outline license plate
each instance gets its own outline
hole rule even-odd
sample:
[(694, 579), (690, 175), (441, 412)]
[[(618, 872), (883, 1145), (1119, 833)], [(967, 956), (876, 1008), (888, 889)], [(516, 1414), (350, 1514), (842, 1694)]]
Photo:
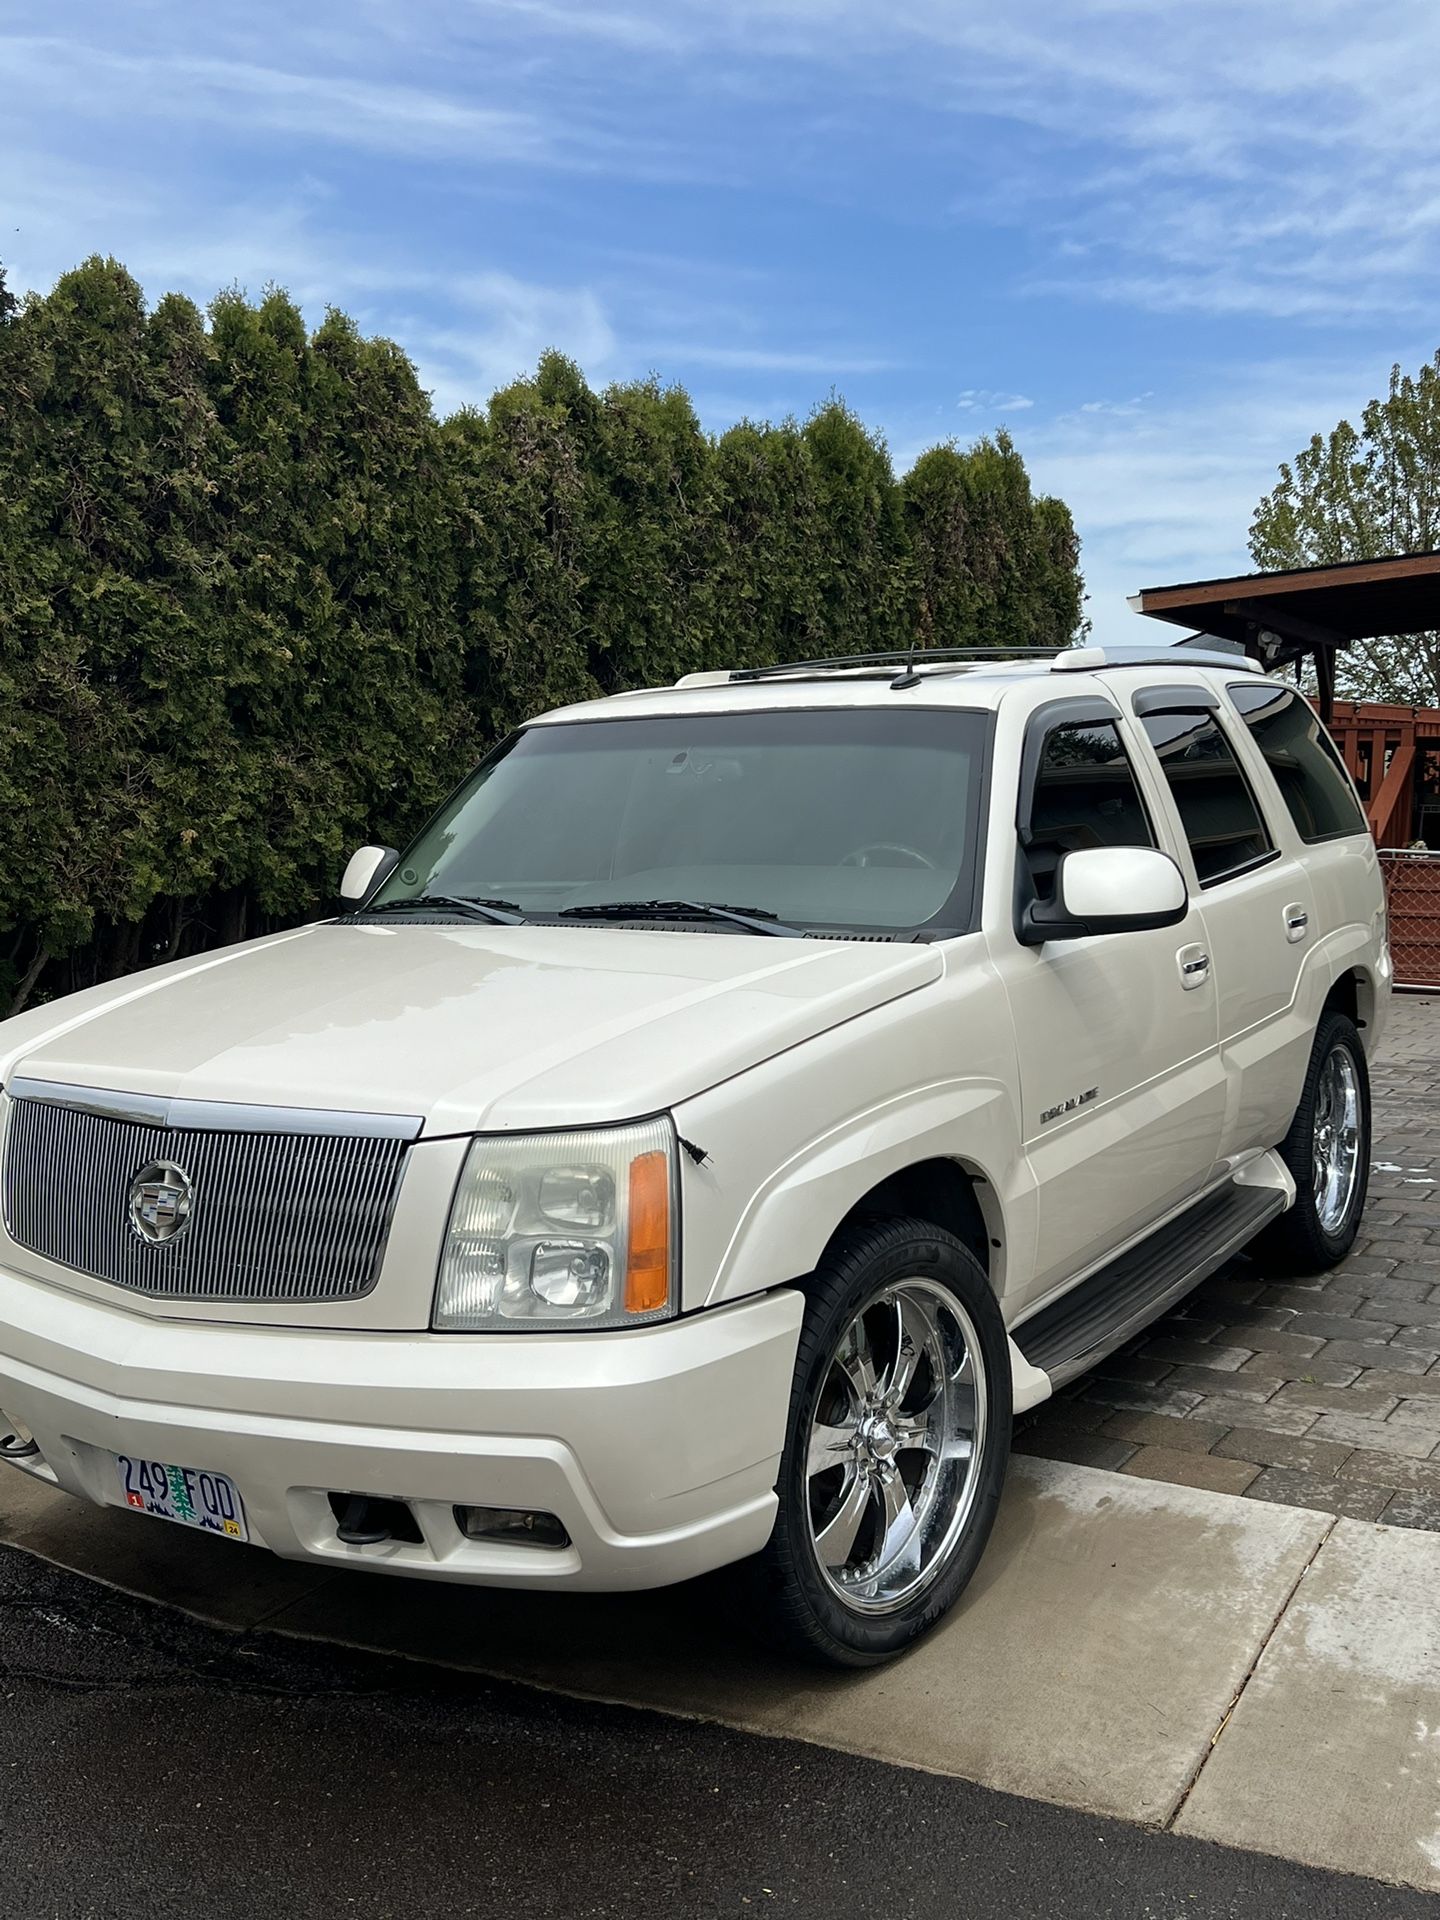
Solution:
[(243, 1503), (235, 1485), (226, 1475), (115, 1453), (120, 1503), (134, 1510), (241, 1541), (248, 1539)]

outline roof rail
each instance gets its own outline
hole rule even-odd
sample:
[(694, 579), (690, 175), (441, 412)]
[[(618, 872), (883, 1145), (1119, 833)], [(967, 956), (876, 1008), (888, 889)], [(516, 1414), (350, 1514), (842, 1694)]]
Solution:
[(806, 659), (763, 666), (689, 674), (676, 683), (679, 687), (756, 681), (772, 677), (858, 670), (887, 671), (913, 664), (917, 668), (933, 664), (979, 664), (1017, 660), (1053, 661), (1057, 655), (1054, 647), (969, 647), (965, 648), (925, 648)]
[(1199, 635), (1179, 638), (1167, 644), (1144, 641), (1072, 648), (1052, 656), (1053, 671), (1083, 671), (1107, 668), (1157, 665), (1176, 666), (1209, 666), (1260, 674), (1264, 671), (1259, 662), (1221, 640)]
[[(1162, 643), (1150, 640), (1062, 648), (1021, 646), (926, 648), (814, 658), (755, 667), (689, 673), (676, 682), (677, 687), (688, 688), (760, 681), (776, 677), (811, 677), (844, 672), (915, 673), (928, 668), (962, 668), (1009, 662), (1045, 663), (1052, 671), (1075, 672), (1127, 666), (1158, 665), (1217, 666), (1260, 674), (1262, 667), (1233, 644), (1197, 633)], [(906, 677), (896, 685), (915, 684)]]

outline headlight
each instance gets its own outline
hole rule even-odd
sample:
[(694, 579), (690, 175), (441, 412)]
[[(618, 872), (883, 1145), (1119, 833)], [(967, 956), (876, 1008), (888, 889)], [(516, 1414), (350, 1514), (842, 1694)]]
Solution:
[(439, 1277), (433, 1324), (437, 1329), (487, 1331), (552, 1329), (562, 1324), (615, 1328), (669, 1318), (678, 1310), (675, 1135), (668, 1120), (654, 1120), (621, 1127), (539, 1135), (478, 1137), (469, 1150), (452, 1206)]

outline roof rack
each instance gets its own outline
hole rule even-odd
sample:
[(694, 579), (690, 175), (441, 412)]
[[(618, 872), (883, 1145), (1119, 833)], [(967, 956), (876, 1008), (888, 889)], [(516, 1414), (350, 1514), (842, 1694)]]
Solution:
[(901, 670), (906, 676), (900, 684), (915, 684), (908, 676), (928, 668), (953, 669), (1016, 662), (1044, 663), (1053, 671), (1091, 671), (1108, 667), (1166, 664), (1216, 666), (1258, 672), (1261, 668), (1240, 651), (1208, 636), (1195, 635), (1160, 644), (1150, 641), (1105, 646), (1015, 647), (926, 648), (815, 658), (757, 667), (699, 672), (683, 676), (676, 684), (680, 688), (756, 682), (777, 677), (816, 677), (845, 672), (884, 674)]
[(1054, 659), (1055, 649), (1038, 647), (1022, 648), (971, 647), (967, 648), (926, 648), (815, 659), (769, 666), (731, 670), (728, 676), (732, 682), (751, 681), (794, 672), (903, 667), (913, 660), (915, 665), (986, 662), (1021, 659)]
[(933, 665), (970, 665), (1020, 660), (1053, 661), (1057, 655), (1054, 647), (972, 647), (964, 648), (928, 648), (813, 658), (758, 667), (703, 672), (686, 675), (676, 684), (682, 687), (758, 681), (773, 677), (852, 671), (887, 672), (913, 665), (917, 668)]
[(1158, 665), (1173, 666), (1205, 666), (1259, 673), (1265, 670), (1241, 650), (1211, 636), (1192, 635), (1180, 637), (1166, 644), (1149, 640), (1100, 646), (1071, 648), (1052, 655), (1052, 669), (1056, 671), (1082, 671), (1108, 668)]

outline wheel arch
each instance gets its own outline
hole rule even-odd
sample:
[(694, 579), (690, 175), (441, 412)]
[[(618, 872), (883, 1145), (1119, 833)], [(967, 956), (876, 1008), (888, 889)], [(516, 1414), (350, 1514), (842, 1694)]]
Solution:
[(918, 1218), (951, 1233), (972, 1253), (993, 1284), (995, 1259), (1004, 1249), (1003, 1221), (993, 1186), (979, 1167), (961, 1157), (933, 1156), (892, 1172), (862, 1195), (838, 1222), (825, 1250), (827, 1254), (858, 1224), (875, 1219), (900, 1216)]
[(1363, 968), (1353, 967), (1338, 974), (1330, 986), (1321, 1010), (1321, 1017), (1331, 1012), (1342, 1012), (1363, 1033), (1373, 1025), (1376, 993), (1374, 983)]
[(924, 1218), (953, 1233), (975, 1254), (998, 1296), (1025, 1260), (1030, 1189), (1009, 1089), (993, 1080), (936, 1081), (853, 1113), (839, 1125), (802, 1143), (782, 1158), (776, 1154), (774, 1131), (758, 1124), (753, 1102), (677, 1115), (685, 1135), (707, 1148), (707, 1163), (682, 1167), (687, 1257), (706, 1281), (705, 1291), (687, 1295), (687, 1304), (712, 1305), (779, 1285), (803, 1285), (844, 1231), (862, 1217)]

